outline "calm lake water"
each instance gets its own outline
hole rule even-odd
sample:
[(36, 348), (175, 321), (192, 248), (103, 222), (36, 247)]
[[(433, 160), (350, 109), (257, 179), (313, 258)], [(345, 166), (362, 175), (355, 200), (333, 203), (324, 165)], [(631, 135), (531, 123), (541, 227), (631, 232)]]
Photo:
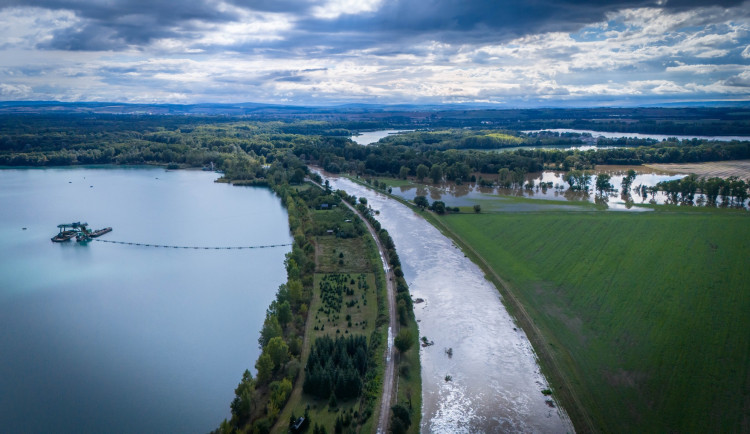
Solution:
[[(420, 349), (423, 405), (421, 431), (428, 433), (467, 433), (490, 432), (557, 433), (574, 432), (562, 408), (549, 408), (541, 391), (549, 386), (540, 371), (533, 350), (524, 332), (517, 327), (503, 305), (497, 289), (484, 278), (484, 273), (435, 228), (414, 212), (396, 201), (342, 178), (330, 177), (332, 186), (359, 197), (366, 197), (370, 206), (380, 211), (377, 218), (394, 239), (412, 297), (425, 299), (423, 303), (415, 304), (415, 314), (419, 322), (420, 336), (426, 336), (435, 345)], [(448, 357), (446, 348), (452, 348), (454, 354)], [(447, 374), (453, 380), (444, 381)]]
[(0, 432), (139, 432), (205, 433), (230, 416), (229, 406), (243, 371), (252, 366), (258, 355), (257, 339), (266, 309), (280, 284), (285, 281), (284, 256), (291, 247), (227, 251), (150, 248), (92, 242), (87, 245), (51, 243), (60, 222), (87, 221), (94, 229), (109, 226), (115, 229), (101, 239), (146, 243), (199, 246), (251, 246), (290, 243), (286, 210), (268, 188), (244, 188), (214, 183), (217, 174), (147, 168), (58, 168), (52, 169), (0, 170), (0, 404)]

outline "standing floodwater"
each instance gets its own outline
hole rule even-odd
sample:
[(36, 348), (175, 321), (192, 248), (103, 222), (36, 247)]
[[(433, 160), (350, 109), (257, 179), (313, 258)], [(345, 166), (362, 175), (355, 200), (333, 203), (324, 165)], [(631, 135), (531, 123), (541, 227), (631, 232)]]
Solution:
[(331, 178), (332, 185), (358, 197), (365, 196), (370, 206), (380, 212), (378, 219), (395, 241), (412, 297), (425, 299), (424, 303), (414, 304), (421, 335), (435, 344), (421, 349), (423, 400), (422, 431), (443, 433), (516, 432), (564, 433), (574, 431), (562, 409), (551, 407), (542, 391), (549, 386), (541, 373), (531, 346), (523, 331), (517, 328), (502, 304), (497, 289), (483, 277), (482, 271), (436, 229), (405, 206), (345, 179)]

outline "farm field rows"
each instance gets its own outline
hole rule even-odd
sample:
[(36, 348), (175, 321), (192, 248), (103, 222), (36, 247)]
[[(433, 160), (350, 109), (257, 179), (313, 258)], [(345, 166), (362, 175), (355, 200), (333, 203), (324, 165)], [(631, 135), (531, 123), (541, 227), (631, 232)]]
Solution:
[(607, 432), (747, 432), (750, 428), (750, 314), (750, 267), (746, 267), (750, 249), (750, 219), (742, 212), (686, 212), (635, 213), (575, 212), (451, 214), (440, 218), (462, 240), (472, 246), (509, 285), (535, 322), (594, 423), (595, 430)]

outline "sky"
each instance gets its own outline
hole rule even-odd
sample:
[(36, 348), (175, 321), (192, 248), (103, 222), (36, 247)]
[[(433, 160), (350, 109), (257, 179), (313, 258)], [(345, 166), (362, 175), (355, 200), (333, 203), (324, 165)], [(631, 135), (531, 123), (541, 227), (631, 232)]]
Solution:
[(0, 0), (0, 101), (84, 101), (146, 103), (228, 103), (251, 102), (294, 105), (385, 104), (491, 104), (499, 108), (567, 106), (620, 106), (715, 101), (750, 101), (750, 1), (638, 0), (243, 0)]

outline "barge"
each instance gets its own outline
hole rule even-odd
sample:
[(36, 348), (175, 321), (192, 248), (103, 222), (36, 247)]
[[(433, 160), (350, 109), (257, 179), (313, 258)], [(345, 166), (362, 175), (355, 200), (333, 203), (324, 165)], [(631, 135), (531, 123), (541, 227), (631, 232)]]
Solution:
[(96, 238), (112, 231), (112, 227), (108, 227), (94, 231), (88, 230), (88, 223), (74, 222), (75, 223), (62, 224), (58, 225), (59, 233), (55, 236), (51, 238), (51, 242), (64, 242), (68, 241), (75, 236), (77, 242), (86, 242), (93, 238)]

